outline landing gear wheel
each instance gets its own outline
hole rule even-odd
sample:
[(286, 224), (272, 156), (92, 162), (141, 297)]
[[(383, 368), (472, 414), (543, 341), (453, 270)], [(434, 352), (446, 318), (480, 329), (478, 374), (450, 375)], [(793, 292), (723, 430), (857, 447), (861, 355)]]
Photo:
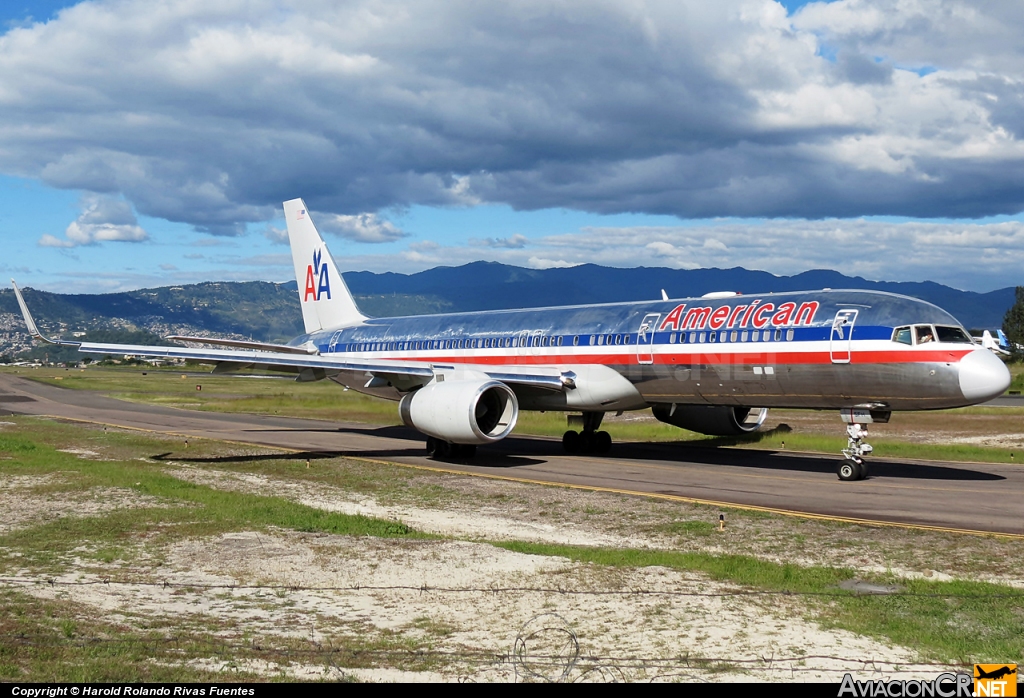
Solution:
[(470, 444), (451, 444), (450, 450), (453, 458), (469, 460), (475, 456), (476, 449), (476, 445)]
[(435, 455), (437, 448), (438, 440), (433, 437), (428, 436), (426, 439), (426, 448), (427, 456), (431, 457)]
[(859, 480), (866, 479), (869, 475), (869, 470), (868, 465), (866, 461), (861, 461), (858, 465), (859, 476), (858, 477)]
[(432, 453), (434, 459), (445, 459), (451, 456), (453, 444), (436, 438), (435, 443), (435, 448), (433, 454)]
[(612, 441), (610, 434), (604, 430), (594, 433), (593, 444), (594, 451), (598, 453), (607, 453), (611, 451)]
[(580, 433), (572, 430), (568, 430), (563, 434), (562, 441), (563, 449), (568, 453), (573, 454), (580, 453), (582, 444)]
[(846, 459), (840, 463), (837, 469), (837, 475), (841, 481), (854, 481), (863, 478), (862, 473), (861, 464), (851, 459)]

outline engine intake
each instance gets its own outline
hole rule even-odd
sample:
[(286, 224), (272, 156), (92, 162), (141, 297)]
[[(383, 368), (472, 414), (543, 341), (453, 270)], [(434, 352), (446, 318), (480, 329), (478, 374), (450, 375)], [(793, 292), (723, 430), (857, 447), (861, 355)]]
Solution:
[(675, 405), (659, 404), (652, 408), (653, 414), (659, 421), (702, 434), (716, 436), (735, 436), (757, 431), (766, 419), (768, 412), (768, 408), (757, 408), (722, 406), (684, 405)]
[(398, 405), (402, 421), (407, 425), (423, 433), (448, 442), (462, 444), (481, 444), (499, 441), (507, 436), (515, 426), (518, 415), (518, 402), (514, 393), (508, 386), (496, 380), (480, 381), (459, 380), (455, 381), (434, 381), (420, 389), (405, 396)]

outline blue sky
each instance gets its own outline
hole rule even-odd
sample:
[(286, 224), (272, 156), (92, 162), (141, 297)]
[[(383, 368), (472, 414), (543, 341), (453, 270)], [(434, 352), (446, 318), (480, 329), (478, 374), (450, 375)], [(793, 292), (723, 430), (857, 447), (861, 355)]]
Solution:
[(465, 2), (434, 3), (230, 0), (208, 9), (191, 3), (22, 2), (0, 9), (0, 232), (5, 244), (0, 271), (26, 285), (72, 292), (94, 292), (207, 280), (290, 278), (288, 250), (281, 240), (280, 201), (302, 195), (343, 268), (406, 272), (485, 259), (538, 268), (591, 262), (615, 266), (748, 267), (786, 275), (822, 266), (875, 279), (936, 281), (978, 291), (1024, 283), (1024, 149), (1018, 136), (1024, 63), (1016, 51), (1019, 8), (936, 0), (775, 4), (769, 0), (598, 5), (565, 9), (538, 2), (507, 7)]

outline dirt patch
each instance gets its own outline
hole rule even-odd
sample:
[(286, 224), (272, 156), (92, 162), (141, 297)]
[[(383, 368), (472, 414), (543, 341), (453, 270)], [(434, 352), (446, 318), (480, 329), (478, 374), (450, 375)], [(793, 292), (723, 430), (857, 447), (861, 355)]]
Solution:
[(400, 521), (422, 531), (444, 535), (493, 540), (518, 540), (578, 545), (652, 547), (654, 541), (580, 527), (564, 521), (542, 521), (532, 517), (514, 517), (501, 507), (483, 505), (477, 508), (455, 510), (451, 506), (442, 510), (405, 505), (385, 506), (370, 497), (355, 495), (342, 489), (304, 482), (275, 479), (256, 474), (200, 469), (184, 466), (166, 473), (197, 484), (255, 494), (283, 497), (315, 508), (343, 513)]
[[(92, 488), (83, 491), (59, 487), (64, 483), (71, 484), (60, 473), (42, 476), (0, 476), (0, 535), (22, 528), (66, 517), (84, 517), (101, 515), (115, 510), (163, 506), (162, 501), (128, 489), (116, 488)], [(44, 490), (39, 493), (32, 490)]]
[(896, 528), (863, 527), (794, 518), (749, 516), (730, 511), (724, 532), (717, 529), (719, 509), (603, 493), (451, 475), (417, 474), (417, 489), (430, 491), (437, 500), (424, 507), (415, 493), (394, 503), (382, 504), (374, 498), (314, 482), (273, 478), (258, 474), (205, 469), (184, 465), (165, 471), (173, 476), (212, 487), (285, 498), (327, 510), (399, 520), (420, 530), (455, 537), (494, 540), (514, 540), (575, 545), (700, 551), (715, 554), (746, 554), (775, 562), (844, 567), (862, 574), (881, 574), (907, 578), (983, 580), (1024, 587), (1020, 571), (1024, 556), (1015, 541), (993, 538), (981, 546), (964, 545), (962, 537)]
[[(418, 671), (385, 667), (354, 670), (350, 675), (366, 680), (521, 680), (531, 659), (517, 663), (514, 649), (532, 622), (576, 641), (580, 653), (566, 678), (648, 680), (659, 678), (840, 681), (843, 672), (863, 661), (880, 678), (935, 674), (935, 667), (914, 667), (912, 650), (890, 647), (844, 631), (825, 630), (803, 618), (807, 611), (792, 599), (780, 604), (778, 597), (722, 596), (738, 588), (665, 568), (614, 569), (572, 562), (562, 558), (520, 554), (484, 544), (458, 541), (401, 541), (276, 531), (269, 535), (245, 532), (177, 543), (164, 550), (158, 580), (187, 587), (131, 584), (30, 588), (35, 595), (65, 598), (102, 609), (108, 618), (141, 625), (160, 617), (219, 631), (225, 638), (238, 637), (240, 622), (251, 641), (268, 642), (271, 636), (300, 640), (314, 647), (331, 647), (341, 637), (359, 636), (364, 641), (398, 637), (445, 659)], [(238, 668), (299, 678), (346, 673), (345, 666), (333, 666), (325, 660), (289, 665), (253, 661)], [(62, 578), (85, 581), (95, 577), (71, 571)], [(229, 588), (236, 584), (261, 584), (276, 589)], [(222, 584), (222, 589), (203, 589), (203, 584)]]

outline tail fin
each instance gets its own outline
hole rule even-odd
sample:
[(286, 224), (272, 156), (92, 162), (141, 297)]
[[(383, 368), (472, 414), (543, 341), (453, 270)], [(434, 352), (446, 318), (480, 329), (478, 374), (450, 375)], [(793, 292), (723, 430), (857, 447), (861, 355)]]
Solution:
[(324, 242), (313, 223), (303, 199), (294, 199), (284, 203), (284, 210), (306, 333), (324, 329), (332, 329), (357, 325), (367, 319), (360, 311), (339, 272)]

